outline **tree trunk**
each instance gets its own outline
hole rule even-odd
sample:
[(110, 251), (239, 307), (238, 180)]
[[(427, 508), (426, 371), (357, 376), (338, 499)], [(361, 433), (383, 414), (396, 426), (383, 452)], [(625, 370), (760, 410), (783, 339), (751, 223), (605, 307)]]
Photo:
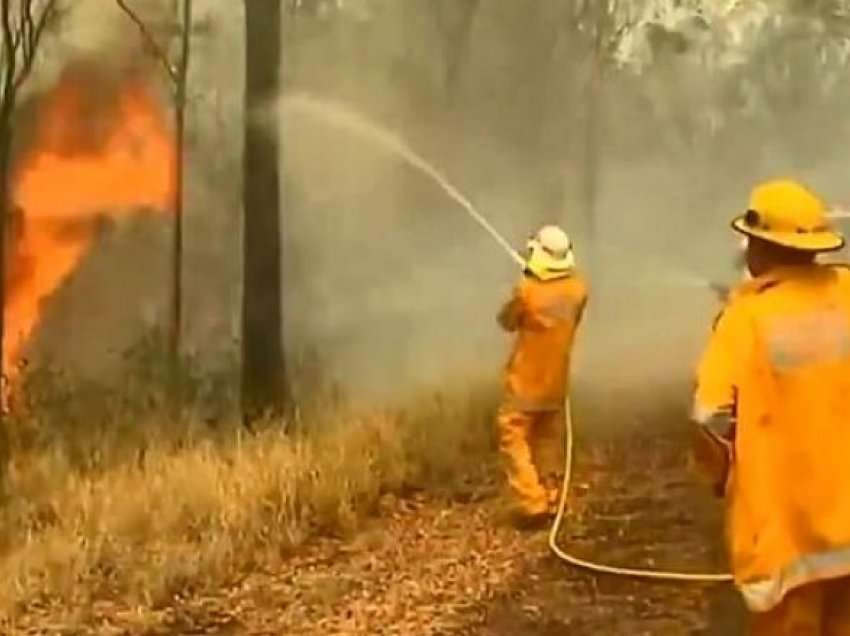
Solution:
[(247, 424), (265, 414), (279, 415), (290, 400), (283, 352), (282, 331), (282, 296), (279, 155), (278, 127), (276, 118), (258, 118), (256, 114), (277, 96), (280, 82), (281, 50), (281, 0), (245, 0), (246, 41), (245, 140), (243, 163), (244, 253), (242, 337), (243, 355), (242, 399), (243, 421)]
[(8, 260), (12, 252), (9, 244), (10, 234), (9, 229), (12, 207), (10, 179), (12, 136), (11, 121), (13, 106), (0, 106), (0, 306), (2, 310), (0, 314), (0, 385), (2, 393), (2, 408), (0, 413), (5, 413), (7, 393), (6, 381), (9, 370), (5, 366), (6, 344), (6, 317), (5, 313), (7, 290), (7, 278), (10, 270)]
[(9, 407), (10, 389), (7, 378), (8, 370), (5, 365), (6, 339), (6, 317), (7, 277), (10, 270), (8, 260), (13, 251), (8, 244), (13, 233), (9, 231), (12, 209), (10, 178), (12, 142), (12, 128), (11, 121), (14, 108), (13, 104), (4, 104), (0, 109), (0, 309), (0, 361), (0, 496), (5, 492), (7, 470), (11, 456), (10, 432), (7, 428), (7, 419), (6, 414)]
[(175, 359), (175, 368), (179, 357), (183, 318), (183, 283), (182, 279), (183, 259), (183, 234), (184, 224), (185, 134), (188, 70), (189, 64), (192, 22), (192, 0), (183, 0), (180, 19), (182, 24), (181, 39), (181, 49), (175, 89), (175, 153), (176, 157), (175, 174), (174, 211), (175, 219), (174, 224), (172, 264), (172, 295), (171, 352)]
[(184, 161), (185, 115), (184, 106), (178, 103), (175, 115), (175, 147), (176, 163), (175, 167), (174, 216), (172, 266), (172, 309), (170, 341), (171, 352), (176, 361), (179, 357), (181, 336), (183, 295), (182, 288), (183, 237)]

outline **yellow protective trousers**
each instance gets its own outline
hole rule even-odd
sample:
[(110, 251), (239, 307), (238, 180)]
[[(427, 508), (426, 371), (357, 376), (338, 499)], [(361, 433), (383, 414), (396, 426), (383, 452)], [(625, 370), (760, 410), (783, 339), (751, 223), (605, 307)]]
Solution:
[(755, 636), (850, 636), (850, 578), (841, 578), (828, 581), (808, 584), (791, 591), (776, 608), (764, 613), (754, 613), (751, 617), (750, 635)]
[(516, 498), (519, 511), (527, 515), (535, 515), (549, 512), (557, 502), (559, 479), (559, 474), (563, 469), (563, 411), (525, 411), (503, 406), (497, 418), (499, 446), (503, 458), (509, 486)]

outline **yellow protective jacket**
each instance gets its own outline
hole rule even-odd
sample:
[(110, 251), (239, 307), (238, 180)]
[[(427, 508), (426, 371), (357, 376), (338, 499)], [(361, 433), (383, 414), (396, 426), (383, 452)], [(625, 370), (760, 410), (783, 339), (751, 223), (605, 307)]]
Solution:
[(731, 440), (732, 462), (725, 488), (728, 503), (727, 536), (735, 579), (750, 609), (759, 613), (775, 608), (789, 591), (810, 582), (850, 575), (850, 270), (843, 267), (812, 265), (778, 270), (747, 282), (735, 291), (715, 324), (713, 334), (699, 365), (693, 418), (701, 426)]
[(587, 287), (583, 280), (576, 275), (545, 281), (528, 276), (516, 287), (512, 298), (500, 311), (498, 321), (505, 330), (518, 333), (505, 372), (506, 407), (524, 411), (551, 411), (561, 409), (568, 389), (570, 358), (576, 330), (587, 302)]

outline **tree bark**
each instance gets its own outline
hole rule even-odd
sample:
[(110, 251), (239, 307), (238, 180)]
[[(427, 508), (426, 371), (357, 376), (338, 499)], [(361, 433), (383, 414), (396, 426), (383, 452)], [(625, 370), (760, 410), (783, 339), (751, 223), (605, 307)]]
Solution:
[(282, 321), (281, 224), (280, 218), (279, 135), (277, 120), (255, 117), (260, 109), (268, 106), (268, 101), (276, 97), (280, 87), (281, 53), (281, 0), (245, 0), (246, 45), (245, 140), (243, 163), (243, 195), (244, 217), (243, 248), (244, 257), (242, 335), (243, 358), (242, 403), (243, 420), (246, 424), (266, 414), (279, 415), (289, 403), (289, 392), (283, 352)]
[(183, 0), (181, 12), (181, 36), (180, 57), (175, 82), (175, 151), (176, 159), (175, 172), (174, 211), (175, 219), (174, 224), (172, 266), (172, 309), (171, 350), (176, 362), (179, 357), (183, 318), (183, 283), (182, 279), (184, 219), (185, 139), (188, 71), (191, 51), (192, 0)]
[(5, 314), (7, 291), (7, 276), (9, 272), (9, 265), (8, 260), (12, 251), (9, 244), (9, 226), (11, 219), (11, 198), (10, 175), (12, 138), (11, 119), (13, 107), (2, 104), (0, 108), (0, 306), (2, 310), (0, 314), (0, 391), (2, 391), (2, 408), (0, 408), (0, 418), (6, 409), (7, 388), (6, 384), (8, 371), (5, 364), (6, 330), (6, 318)]
[(13, 100), (7, 98), (4, 104), (0, 105), (0, 497), (5, 493), (7, 472), (11, 454), (11, 443), (10, 432), (7, 427), (7, 412), (10, 406), (10, 388), (7, 377), (8, 373), (5, 362), (6, 342), (6, 321), (5, 313), (8, 290), (7, 279), (10, 269), (8, 260), (14, 251), (9, 244), (14, 237), (9, 226), (14, 221), (23, 221), (13, 217), (10, 175), (13, 133), (12, 126)]

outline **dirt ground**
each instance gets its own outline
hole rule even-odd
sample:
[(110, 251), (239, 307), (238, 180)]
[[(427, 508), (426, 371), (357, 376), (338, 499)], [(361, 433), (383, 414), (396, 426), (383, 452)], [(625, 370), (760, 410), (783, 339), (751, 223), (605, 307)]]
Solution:
[[(666, 584), (588, 575), (556, 560), (546, 549), (546, 532), (518, 532), (506, 522), (499, 474), (495, 471), (483, 482), (455, 488), (449, 493), (418, 493), (406, 498), (385, 497), (382, 513), (353, 537), (318, 540), (273, 570), (253, 573), (236, 585), (212, 595), (175, 599), (172, 606), (144, 612), (114, 602), (98, 604), (72, 619), (31, 615), (18, 627), (21, 634), (72, 634), (369, 635), (386, 634), (511, 636), (616, 634), (673, 636), (695, 634), (732, 636), (742, 631), (742, 612), (736, 593), (725, 585)], [(686, 472), (681, 440), (657, 435), (596, 443), (583, 451), (576, 468), (573, 512), (560, 539), (580, 554), (614, 564), (655, 566), (694, 571), (723, 571), (724, 560), (720, 544), (720, 507)]]

